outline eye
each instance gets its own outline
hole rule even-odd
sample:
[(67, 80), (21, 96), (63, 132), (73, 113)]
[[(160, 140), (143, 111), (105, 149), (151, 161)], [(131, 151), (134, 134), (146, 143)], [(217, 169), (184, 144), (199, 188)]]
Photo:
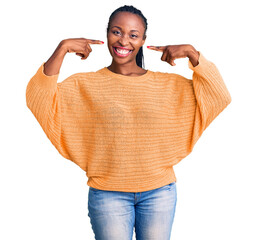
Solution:
[(120, 32), (115, 30), (113, 32), (115, 35), (115, 32)]
[(133, 37), (134, 35), (136, 39), (137, 37), (137, 35), (132, 34)]

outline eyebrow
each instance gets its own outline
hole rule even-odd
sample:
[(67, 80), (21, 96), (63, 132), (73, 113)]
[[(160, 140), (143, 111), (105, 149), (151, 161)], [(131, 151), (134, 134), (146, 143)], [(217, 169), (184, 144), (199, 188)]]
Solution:
[[(116, 27), (121, 30), (122, 28), (118, 26), (112, 26), (114, 27), (110, 27), (112, 28)], [(137, 30), (131, 30), (131, 32), (140, 32)]]

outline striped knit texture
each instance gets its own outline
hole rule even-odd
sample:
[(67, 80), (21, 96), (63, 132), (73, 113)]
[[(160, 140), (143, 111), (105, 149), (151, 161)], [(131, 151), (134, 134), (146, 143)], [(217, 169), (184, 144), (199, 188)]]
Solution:
[(28, 83), (26, 90), (26, 103), (51, 142), (63, 157), (72, 161), (85, 171), (88, 178), (87, 185), (102, 190), (130, 192), (140, 192), (156, 189), (177, 180), (174, 172), (173, 167), (190, 153), (199, 138), (212, 121), (222, 112), (231, 101), (231, 97), (216, 66), (205, 58), (200, 51), (199, 64), (194, 67), (188, 59), (188, 66), (193, 72), (192, 79), (188, 79), (178, 74), (173, 73), (155, 72), (149, 70), (143, 75), (134, 77), (113, 73), (106, 67), (94, 72), (82, 72), (73, 74), (61, 82), (57, 83), (59, 74), (49, 76), (44, 74), (44, 61), (35, 74)]

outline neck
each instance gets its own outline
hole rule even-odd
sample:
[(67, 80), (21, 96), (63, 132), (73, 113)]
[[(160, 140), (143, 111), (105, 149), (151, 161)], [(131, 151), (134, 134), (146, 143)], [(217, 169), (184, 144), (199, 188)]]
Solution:
[(108, 67), (107, 68), (113, 72), (119, 74), (125, 75), (129, 75), (133, 73), (137, 73), (141, 71), (142, 71), (142, 67), (141, 69), (136, 63), (136, 61), (131, 62), (123, 64), (117, 64), (116, 62), (112, 61), (111, 65)]

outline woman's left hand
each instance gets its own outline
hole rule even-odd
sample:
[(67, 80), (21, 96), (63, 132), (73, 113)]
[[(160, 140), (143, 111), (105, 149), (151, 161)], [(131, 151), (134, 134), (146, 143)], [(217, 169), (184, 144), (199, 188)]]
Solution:
[(173, 66), (177, 65), (174, 62), (175, 59), (180, 58), (188, 57), (194, 67), (199, 64), (199, 54), (198, 52), (192, 45), (188, 44), (183, 44), (181, 45), (177, 45), (157, 46), (147, 46), (149, 49), (163, 52), (161, 59), (162, 61), (166, 61), (167, 62), (171, 65)]

